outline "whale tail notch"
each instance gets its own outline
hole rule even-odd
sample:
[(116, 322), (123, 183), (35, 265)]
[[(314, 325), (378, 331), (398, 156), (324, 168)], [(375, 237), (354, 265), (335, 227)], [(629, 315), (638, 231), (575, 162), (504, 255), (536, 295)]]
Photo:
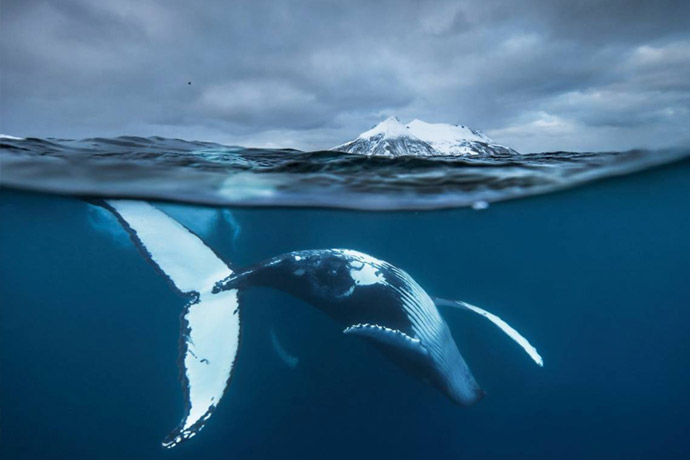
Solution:
[(146, 259), (165, 276), (176, 290), (190, 299), (181, 318), (181, 331), (179, 343), (179, 357), (180, 375), (186, 400), (185, 414), (179, 426), (168, 435), (161, 444), (169, 449), (194, 436), (201, 430), (219, 402), (229, 382), (239, 347), (240, 333), (240, 303), (237, 288), (213, 293), (215, 284), (233, 274), (233, 270), (214, 253), (198, 236), (157, 208), (144, 201), (118, 200), (108, 200), (97, 203), (113, 213), (128, 232), (133, 242), (144, 255)]

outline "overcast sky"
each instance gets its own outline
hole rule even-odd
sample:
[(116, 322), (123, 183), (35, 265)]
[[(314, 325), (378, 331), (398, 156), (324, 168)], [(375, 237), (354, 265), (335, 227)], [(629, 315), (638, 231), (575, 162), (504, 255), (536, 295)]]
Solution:
[(159, 135), (243, 145), (308, 149), (327, 148), (349, 140), (391, 114), (405, 122), (415, 118), (431, 122), (461, 123), (482, 130), (499, 142), (521, 151), (626, 149), (636, 147), (659, 147), (690, 143), (690, 0), (592, 0), (352, 1), (208, 0), (2, 0), (0, 8), (1, 133), (23, 136), (82, 137), (124, 135)]

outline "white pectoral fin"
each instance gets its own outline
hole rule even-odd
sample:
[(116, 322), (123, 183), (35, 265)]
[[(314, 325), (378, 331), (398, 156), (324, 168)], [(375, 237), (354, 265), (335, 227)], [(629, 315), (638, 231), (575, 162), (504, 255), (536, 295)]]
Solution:
[(527, 339), (518, 332), (499, 317), (483, 309), (463, 301), (434, 298), (434, 301), (437, 306), (445, 306), (468, 310), (483, 316), (493, 323), (523, 348), (528, 355), (534, 360), (536, 364), (543, 367), (543, 360), (537, 351), (535, 347), (530, 344)]
[(390, 346), (395, 347), (423, 355), (428, 355), (427, 349), (422, 346), (419, 339), (410, 336), (399, 330), (386, 327), (374, 324), (362, 323), (350, 326), (343, 330), (343, 333), (357, 335), (368, 338), (377, 342)]
[(163, 442), (164, 447), (173, 447), (183, 441), (192, 437), (201, 430), (222, 397), (230, 378), (239, 346), (240, 326), (238, 291), (234, 289), (211, 293), (215, 284), (231, 275), (232, 271), (200, 238), (162, 211), (144, 201), (122, 200), (106, 200), (106, 207), (117, 216), (147, 259), (157, 267), (173, 284), (180, 292), (189, 294), (192, 298), (183, 315), (180, 345), (181, 378), (186, 399), (186, 412), (180, 424)]

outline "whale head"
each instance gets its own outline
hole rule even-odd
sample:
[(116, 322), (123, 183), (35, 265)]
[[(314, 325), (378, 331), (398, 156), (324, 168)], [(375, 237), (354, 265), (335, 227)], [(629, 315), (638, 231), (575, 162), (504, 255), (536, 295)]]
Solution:
[[(435, 387), (456, 404), (463, 406), (471, 405), (482, 399), (485, 395), (484, 390), (480, 388), (451, 336), (447, 326), (445, 326), (448, 337), (443, 340), (443, 348), (440, 353), (433, 354), (430, 359), (431, 365), (429, 372), (432, 376), (430, 382)], [(433, 346), (428, 343), (427, 347)]]

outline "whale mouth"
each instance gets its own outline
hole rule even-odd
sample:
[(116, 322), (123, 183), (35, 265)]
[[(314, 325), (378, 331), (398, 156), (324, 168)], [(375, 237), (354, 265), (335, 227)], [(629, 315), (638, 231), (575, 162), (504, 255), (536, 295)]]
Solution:
[(478, 387), (469, 391), (466, 390), (462, 391), (454, 391), (446, 394), (452, 402), (462, 407), (472, 406), (477, 403), (481, 400), (486, 396), (486, 392)]

